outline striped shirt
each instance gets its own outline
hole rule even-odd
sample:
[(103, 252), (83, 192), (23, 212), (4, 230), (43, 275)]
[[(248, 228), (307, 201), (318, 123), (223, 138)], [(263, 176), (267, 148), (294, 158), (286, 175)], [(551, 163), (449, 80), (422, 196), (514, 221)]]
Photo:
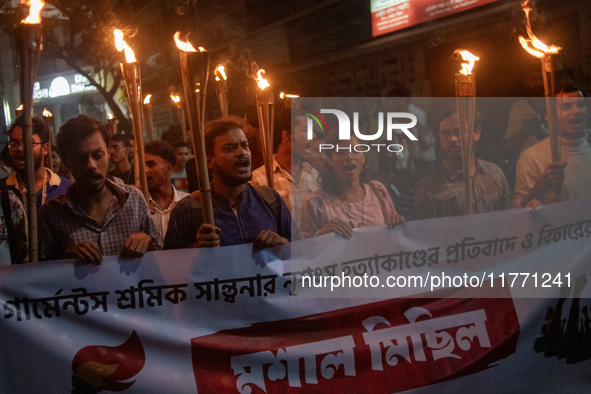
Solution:
[(86, 241), (91, 241), (97, 244), (104, 256), (115, 255), (119, 254), (126, 239), (130, 236), (139, 232), (143, 232), (151, 236), (153, 245), (157, 245), (157, 234), (146, 203), (142, 194), (133, 186), (119, 185), (107, 179), (106, 185), (113, 195), (102, 226), (93, 219), (77, 204), (71, 199), (72, 185), (67, 193), (56, 199), (47, 202), (39, 211), (39, 260), (52, 260), (59, 259), (70, 246)]
[[(278, 163), (275, 156), (273, 156), (273, 168), (274, 188), (283, 199), (290, 211), (297, 225), (299, 226), (302, 214), (302, 210), (305, 198), (312, 192), (319, 188), (317, 181), (318, 173), (308, 162), (300, 162), (301, 175), (297, 184), (291, 174)], [(262, 185), (267, 186), (267, 180), (264, 166), (257, 169), (252, 172), (253, 177), (251, 183), (256, 186)]]

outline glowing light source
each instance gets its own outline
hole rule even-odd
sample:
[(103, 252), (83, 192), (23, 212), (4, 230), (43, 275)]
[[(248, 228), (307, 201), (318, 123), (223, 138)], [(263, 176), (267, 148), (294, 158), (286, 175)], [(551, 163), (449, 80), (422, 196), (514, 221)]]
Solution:
[(454, 55), (462, 58), (463, 62), (461, 65), (462, 69), (460, 73), (464, 75), (472, 74), (472, 68), (474, 67), (475, 61), (479, 60), (479, 58), (468, 51), (462, 49), (458, 49), (454, 51)]
[(174, 39), (177, 46), (180, 50), (187, 52), (197, 52), (197, 51), (201, 52), (205, 52), (206, 51), (203, 47), (198, 47), (198, 50), (194, 48), (192, 44), (188, 42), (184, 42), (180, 40), (180, 31), (177, 31), (174, 35)]
[(149, 94), (145, 97), (145, 98), (143, 103), (145, 104), (149, 104), (150, 102), (151, 96), (153, 95)]
[(41, 0), (33, 0), (29, 3), (28, 1), (22, 2), (20, 3), (30, 5), (29, 16), (20, 23), (26, 24), (40, 24), (40, 13), (45, 4), (45, 2)]
[(216, 82), (222, 80), (220, 79), (227, 80), (227, 77), (225, 71), (225, 67), (222, 65), (220, 65), (216, 67), (215, 72), (216, 76), (215, 77)]
[(299, 96), (300, 95), (292, 94), (287, 94), (283, 92), (280, 92), (280, 95), (279, 95), (281, 99), (290, 98), (298, 98)]
[(526, 27), (529, 40), (521, 36), (519, 37), (519, 41), (524, 49), (532, 55), (538, 58), (542, 58), (546, 55), (557, 54), (562, 48), (554, 46), (548, 46), (542, 42), (534, 35), (531, 27), (530, 18), (529, 14), (532, 8), (528, 6), (529, 0), (527, 0), (522, 4), (522, 8), (525, 13), (526, 17)]
[(257, 78), (255, 78), (256, 81), (260, 89), (263, 90), (268, 87), (270, 86), (266, 79), (262, 76), (265, 74), (265, 70), (263, 69), (259, 69), (257, 72)]
[(43, 117), (51, 117), (53, 116), (51, 112), (46, 109), (44, 109), (43, 112)]
[(70, 86), (68, 82), (64, 77), (60, 76), (52, 80), (49, 90), (49, 97), (57, 97), (71, 94), (70, 93)]
[(115, 40), (115, 44), (116, 48), (119, 52), (124, 51), (126, 58), (127, 63), (131, 63), (136, 62), (136, 59), (133, 51), (123, 39), (123, 32), (115, 28), (114, 32)]

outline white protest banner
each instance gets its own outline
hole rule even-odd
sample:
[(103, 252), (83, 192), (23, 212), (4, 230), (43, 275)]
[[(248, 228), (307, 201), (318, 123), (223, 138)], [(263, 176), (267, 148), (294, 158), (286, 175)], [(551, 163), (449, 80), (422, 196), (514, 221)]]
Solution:
[[(591, 247), (591, 214), (588, 201), (574, 201), (543, 207), (534, 213), (523, 210), (411, 222), (391, 231), (384, 228), (359, 229), (351, 240), (343, 240), (333, 234), (294, 243), (294, 251), (307, 251), (294, 255), (293, 261), (280, 261), (270, 252), (252, 256), (250, 245), (201, 250), (179, 250), (148, 253), (140, 260), (127, 261), (110, 256), (100, 266), (77, 265), (68, 260), (0, 269), (0, 349), (0, 393), (88, 393), (111, 392), (140, 393), (390, 393), (410, 390), (414, 393), (590, 392), (591, 328), (588, 300)], [(493, 288), (488, 279), (478, 286), (409, 289), (414, 297), (399, 298), (401, 288), (380, 287), (374, 298), (304, 298), (303, 269), (292, 279), (291, 270), (300, 265), (322, 274), (377, 275), (381, 281), (388, 276), (415, 273), (427, 268), (433, 272), (475, 276), (494, 271)], [(542, 270), (561, 271), (562, 283), (549, 280), (548, 294), (555, 298), (511, 298), (517, 286), (508, 274), (532, 269), (532, 262)], [(505, 272), (505, 286), (499, 287), (498, 274)], [(299, 297), (289, 296), (294, 284)], [(569, 288), (564, 276), (571, 273)]]

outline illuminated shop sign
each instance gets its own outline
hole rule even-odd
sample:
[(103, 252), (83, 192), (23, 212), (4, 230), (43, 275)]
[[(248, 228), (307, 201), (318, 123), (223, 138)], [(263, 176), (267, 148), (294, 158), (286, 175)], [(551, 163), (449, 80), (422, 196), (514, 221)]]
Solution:
[(428, 21), (457, 13), (490, 3), (499, 0), (370, 0), (372, 24), (372, 34), (374, 37), (413, 26)]
[(96, 91), (97, 87), (90, 85), (90, 84), (87, 78), (80, 74), (74, 74), (76, 75), (63, 76), (59, 76), (50, 81), (44, 81), (43, 83), (37, 82), (34, 83), (33, 92), (33, 98), (37, 101), (45, 99), (92, 91)]

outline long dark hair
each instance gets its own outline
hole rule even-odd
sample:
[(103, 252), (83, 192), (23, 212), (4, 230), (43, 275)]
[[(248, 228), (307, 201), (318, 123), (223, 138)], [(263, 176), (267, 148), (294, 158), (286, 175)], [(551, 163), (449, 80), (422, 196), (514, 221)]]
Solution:
[[(339, 181), (333, 166), (326, 162), (319, 172), (318, 181), (323, 191), (338, 196), (343, 192), (343, 187)], [(339, 134), (338, 130), (332, 130), (327, 137), (325, 143), (332, 145), (336, 148), (340, 141), (339, 138)], [(362, 186), (371, 179), (369, 173), (363, 164), (360, 174), (359, 181)], [(327, 150), (326, 153), (329, 158), (332, 158), (333, 150)], [(357, 138), (353, 137), (351, 140), (351, 145)]]

